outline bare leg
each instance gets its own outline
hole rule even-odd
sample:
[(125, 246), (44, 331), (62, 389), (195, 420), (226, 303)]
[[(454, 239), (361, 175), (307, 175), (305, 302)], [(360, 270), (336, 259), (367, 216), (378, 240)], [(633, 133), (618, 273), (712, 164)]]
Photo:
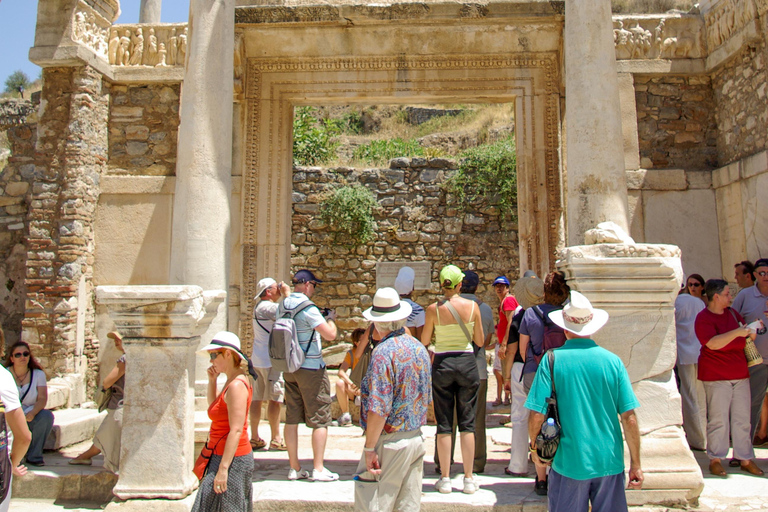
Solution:
[(250, 408), (249, 416), (251, 432), (251, 440), (254, 441), (261, 439), (259, 435), (258, 428), (260, 421), (263, 401), (253, 401)]
[(473, 476), (473, 472), (475, 448), (475, 434), (472, 432), (460, 432), (460, 440), (462, 455), (462, 461), (464, 469), (464, 473), (465, 477), (472, 478)]
[(315, 470), (322, 472), (324, 468), (324, 453), (326, 445), (327, 435), (327, 428), (323, 427), (314, 429), (312, 435), (313, 461)]
[(758, 429), (756, 433), (756, 437), (764, 438), (768, 436), (768, 396), (767, 394), (763, 401), (763, 404), (761, 409), (759, 425)]
[(547, 468), (543, 467), (536, 466), (537, 480), (540, 481), (545, 481), (547, 480), (546, 469)]
[(498, 370), (493, 370), (497, 386), (497, 397), (495, 401), (494, 400), (494, 405), (499, 405), (502, 401), (504, 389), (504, 379), (502, 373)]
[(336, 383), (336, 394), (337, 398), (342, 414), (348, 413), (349, 411), (347, 389), (346, 383), (339, 379)]
[(269, 400), (267, 412), (271, 433), (271, 440), (275, 441), (279, 443), (282, 439), (280, 435), (279, 429), (281, 406), (280, 402)]
[(85, 460), (93, 458), (95, 456), (100, 454), (101, 450), (94, 445), (92, 445), (89, 449), (76, 457), (74, 458), (77, 460)]
[(287, 424), (284, 427), (284, 438), (286, 445), (289, 458), (290, 467), (299, 472), (301, 468), (298, 456), (298, 424), (293, 424), (291, 425)]
[[(437, 447), (439, 459), (440, 461), (441, 477), (450, 477), (451, 443), (451, 433), (445, 434), (437, 434)], [(473, 463), (474, 457), (474, 449), (469, 459), (471, 464)], [(462, 446), (462, 457), (464, 460), (464, 452)], [(446, 461), (449, 463), (443, 464), (441, 461)]]

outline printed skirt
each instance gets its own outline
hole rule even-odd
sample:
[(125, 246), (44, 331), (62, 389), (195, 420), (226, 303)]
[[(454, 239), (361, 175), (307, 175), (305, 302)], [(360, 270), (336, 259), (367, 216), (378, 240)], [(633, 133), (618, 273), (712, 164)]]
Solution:
[(253, 508), (252, 497), (252, 488), (254, 461), (252, 453), (234, 458), (229, 470), (226, 493), (216, 494), (213, 489), (214, 479), (222, 459), (221, 455), (212, 455), (208, 469), (200, 483), (192, 512), (252, 512)]

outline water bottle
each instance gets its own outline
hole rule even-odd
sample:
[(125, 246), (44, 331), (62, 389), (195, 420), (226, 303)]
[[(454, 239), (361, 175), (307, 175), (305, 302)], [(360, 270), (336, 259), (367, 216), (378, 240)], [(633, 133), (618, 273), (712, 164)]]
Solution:
[(550, 440), (556, 438), (559, 433), (559, 428), (555, 422), (553, 418), (548, 418), (543, 426), (542, 425), (541, 432), (542, 438), (545, 440)]

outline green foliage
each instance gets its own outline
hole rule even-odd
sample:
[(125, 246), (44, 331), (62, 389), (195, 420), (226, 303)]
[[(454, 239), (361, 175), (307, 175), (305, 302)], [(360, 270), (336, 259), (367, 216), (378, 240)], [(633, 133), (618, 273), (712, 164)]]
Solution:
[(374, 217), (374, 210), (378, 205), (373, 192), (359, 184), (341, 186), (328, 192), (321, 202), (320, 207), (320, 213), (321, 217), (331, 230), (336, 232), (335, 241), (341, 245), (356, 246), (365, 244), (375, 238), (375, 231), (377, 227)]
[(13, 93), (18, 92), (19, 87), (28, 88), (31, 83), (27, 75), (21, 70), (18, 70), (9, 75), (5, 82), (5, 92), (9, 93)]
[(340, 121), (341, 123), (341, 129), (343, 133), (359, 135), (363, 133), (364, 129), (361, 111), (353, 110), (343, 115)]
[(460, 207), (463, 211), (476, 210), (484, 206), (497, 206), (503, 213), (507, 214), (513, 219), (517, 219), (517, 193), (516, 150), (514, 141), (511, 136), (491, 144), (480, 146), (466, 150), (462, 154), (458, 170), (446, 181), (445, 186), (446, 191), (455, 196)]
[(314, 115), (315, 110), (311, 107), (300, 107), (295, 110), (293, 130), (293, 156), (295, 165), (318, 165), (326, 162), (335, 156), (335, 151), (338, 144), (333, 138), (340, 133), (340, 120), (327, 120), (318, 121)]
[(445, 115), (434, 117), (423, 123), (418, 126), (416, 132), (416, 136), (419, 137), (435, 133), (448, 132), (454, 131), (457, 126), (462, 126), (470, 123), (479, 115), (473, 110), (464, 110), (463, 112), (452, 115)]
[(424, 149), (415, 139), (405, 140), (398, 138), (389, 140), (374, 140), (367, 144), (357, 147), (353, 153), (353, 159), (362, 162), (374, 165), (383, 165), (393, 158), (404, 157), (424, 156)]

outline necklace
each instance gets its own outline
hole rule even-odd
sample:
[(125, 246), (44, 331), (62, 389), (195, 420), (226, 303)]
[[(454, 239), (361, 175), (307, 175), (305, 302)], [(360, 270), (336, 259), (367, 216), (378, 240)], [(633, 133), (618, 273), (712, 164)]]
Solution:
[(21, 385), (29, 374), (30, 371), (29, 368), (28, 366), (26, 372), (20, 380), (19, 377), (16, 373), (15, 368), (13, 371), (14, 377), (16, 380), (18, 385)]

